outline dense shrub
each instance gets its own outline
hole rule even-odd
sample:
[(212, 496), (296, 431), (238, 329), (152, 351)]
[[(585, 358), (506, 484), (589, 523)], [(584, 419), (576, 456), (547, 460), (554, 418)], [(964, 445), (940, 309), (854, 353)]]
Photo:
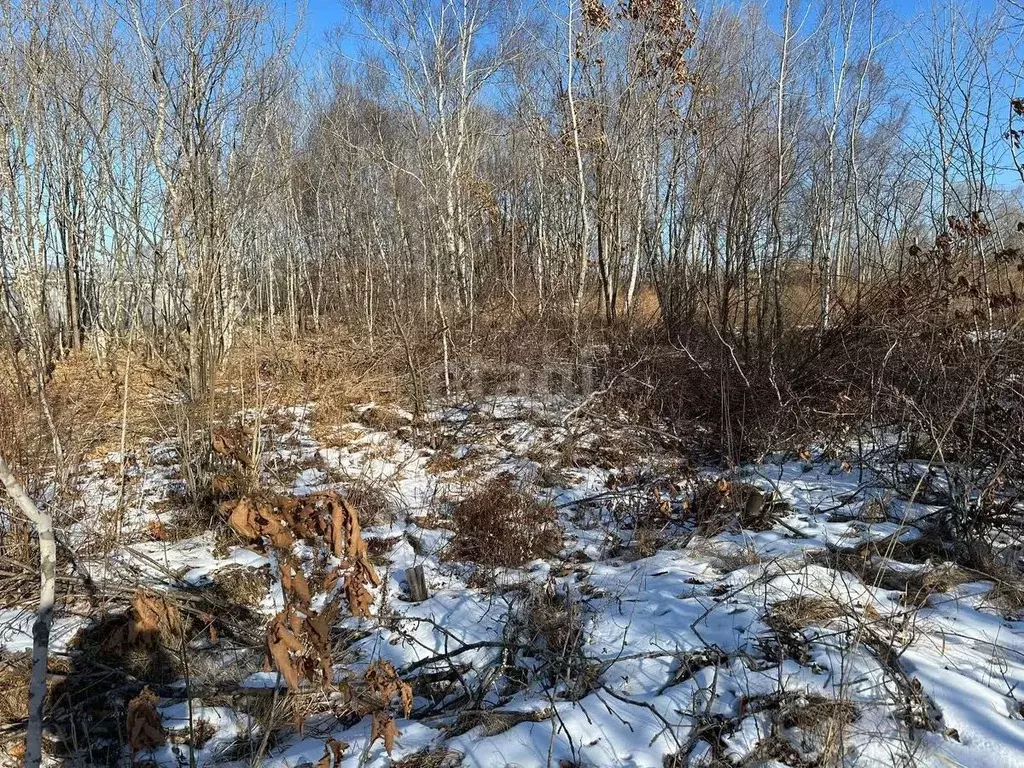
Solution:
[(561, 547), (562, 535), (552, 508), (539, 503), (533, 496), (513, 485), (512, 477), (502, 476), (489, 482), (473, 494), (455, 503), (453, 508), (454, 536), (449, 546), (448, 555), (452, 559), (469, 561), (488, 566), (519, 566), (533, 559), (557, 554)]

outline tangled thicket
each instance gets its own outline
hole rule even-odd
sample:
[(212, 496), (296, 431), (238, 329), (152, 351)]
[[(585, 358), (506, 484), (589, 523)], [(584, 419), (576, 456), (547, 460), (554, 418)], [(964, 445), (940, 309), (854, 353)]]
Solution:
[(449, 556), (454, 559), (469, 561), (488, 566), (518, 566), (537, 558), (554, 555), (561, 547), (561, 528), (557, 525), (553, 508), (540, 503), (527, 491), (516, 487), (514, 478), (506, 475), (496, 478), (466, 497), (453, 504), (452, 513), (454, 535), (449, 546)]

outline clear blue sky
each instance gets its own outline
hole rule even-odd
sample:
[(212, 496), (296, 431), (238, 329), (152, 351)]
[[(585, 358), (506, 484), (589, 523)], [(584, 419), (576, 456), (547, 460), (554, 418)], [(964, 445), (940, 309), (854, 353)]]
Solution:
[(306, 54), (311, 54), (322, 48), (328, 35), (345, 20), (347, 1), (343, 0), (309, 0), (305, 2), (298, 0), (273, 0), (291, 26), (304, 14), (304, 25), (297, 44), (298, 52), (301, 56), (304, 48)]

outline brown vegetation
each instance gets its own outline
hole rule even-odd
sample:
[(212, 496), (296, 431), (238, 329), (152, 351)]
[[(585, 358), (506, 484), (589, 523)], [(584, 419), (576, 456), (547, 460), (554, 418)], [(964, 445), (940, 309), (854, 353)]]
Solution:
[[(367, 426), (433, 450), (428, 467), (474, 484), (479, 470), (450, 451), (463, 435), (429, 435), (429, 412), (440, 404), (509, 394), (570, 397), (575, 405), (547, 428), (559, 439), (529, 455), (553, 487), (571, 467), (639, 464), (654, 446), (721, 473), (674, 507), (656, 491), (631, 509), (629, 558), (655, 555), (674, 525), (702, 535), (787, 527), (783, 501), (741, 480), (740, 464), (769, 455), (834, 459), (843, 472), (878, 458), (893, 468), (892, 492), (835, 522), (909, 525), (899, 513), (918, 500), (934, 505), (914, 546), (892, 539), (857, 552), (825, 551), (820, 560), (856, 572), (917, 608), (979, 573), (994, 582), (991, 602), (1010, 612), (1022, 604), (1019, 563), (997, 551), (1024, 531), (1024, 205), (998, 168), (1024, 175), (1018, 3), (979, 13), (952, 5), (903, 37), (877, 3), (730, 4), (692, 10), (680, 2), (581, 0), (560, 10), (495, 2), (358, 3), (361, 30), (375, 45), (329, 62), (325, 78), (302, 79), (279, 8), (268, 0), (74, 3), (24, 0), (0, 13), (0, 147), (0, 455), (53, 517), (67, 599), (95, 620), (71, 645), (80, 664), (110, 667), (125, 701), (115, 719), (134, 752), (162, 743), (153, 689), (187, 671), (189, 639), (231, 629), (257, 634), (290, 690), (325, 694), (336, 685), (335, 618), (370, 619), (389, 540), (363, 541), (362, 526), (391, 524), (398, 513), (386, 491), (360, 478), (343, 478), (345, 490), (299, 497), (267, 493), (266, 436), (290, 423), (279, 407), (313, 403), (312, 434), (342, 448)], [(452, 533), (444, 556), (489, 568), (515, 568), (562, 550), (557, 511), (504, 475), (417, 521)], [(212, 531), (219, 550), (238, 542), (275, 554), (276, 572), (225, 571), (211, 580), (220, 599), (159, 592), (136, 584), (97, 587), (79, 561), (104, 564), (133, 544), (171, 543)], [(527, 599), (521, 639), (572, 697), (596, 684), (578, 651), (582, 611), (575, 596), (550, 590)], [(35, 591), (35, 562), (53, 591), (38, 537), (5, 495), (0, 498), (0, 600), (22, 606)], [(747, 703), (768, 715), (775, 730), (759, 758), (794, 761), (781, 732), (820, 716), (845, 726), (856, 716), (844, 703), (779, 698)], [(774, 604), (767, 615), (779, 656), (803, 654), (803, 630), (846, 617), (832, 602), (800, 596)], [(389, 753), (412, 694), (395, 669), (374, 661), (362, 685), (381, 700), (364, 711)], [(170, 492), (158, 519), (125, 529), (142, 479), (159, 470)], [(65, 682), (73, 718), (94, 706), (95, 668)], [(267, 578), (280, 582), (287, 606), (264, 627), (253, 616)], [(706, 717), (694, 729), (723, 760), (726, 723)], [(583, 434), (581, 417), (631, 428), (645, 439)], [(102, 460), (103, 519), (78, 481)], [(320, 460), (304, 454), (282, 460), (278, 482)], [(173, 442), (175, 458), (149, 461), (150, 440)], [(884, 54), (878, 41), (905, 38), (906, 60)], [(950, 564), (894, 573), (892, 559)], [(328, 741), (324, 760), (335, 765), (344, 750)], [(0, 717), (22, 712), (0, 697)], [(431, 751), (419, 763), (451, 758)]]
[(528, 492), (515, 487), (514, 477), (502, 476), (487, 483), (465, 498), (454, 503), (452, 511), (454, 535), (449, 546), (449, 556), (454, 559), (469, 561), (487, 566), (520, 566), (533, 559), (554, 554), (561, 548), (561, 532), (552, 509), (541, 504)]

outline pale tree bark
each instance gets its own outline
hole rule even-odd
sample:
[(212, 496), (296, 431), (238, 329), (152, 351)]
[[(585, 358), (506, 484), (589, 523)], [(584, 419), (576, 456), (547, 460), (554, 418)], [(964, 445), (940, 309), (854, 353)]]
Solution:
[(567, 19), (567, 73), (566, 94), (570, 120), (573, 152), (576, 166), (577, 204), (577, 212), (580, 219), (580, 230), (577, 246), (578, 269), (572, 307), (572, 331), (574, 341), (578, 341), (585, 295), (591, 233), (591, 227), (588, 206), (585, 170), (581, 145), (579, 121), (573, 85), (574, 77), (573, 61), (575, 54), (573, 50), (574, 28), (573, 16), (574, 2), (570, 1)]
[(778, 71), (777, 92), (777, 104), (775, 132), (776, 172), (774, 198), (771, 215), (772, 226), (774, 235), (774, 250), (762, 293), (762, 302), (767, 305), (769, 283), (775, 306), (775, 321), (776, 335), (781, 329), (781, 277), (784, 248), (782, 217), (783, 199), (785, 192), (786, 150), (784, 134), (786, 95), (786, 85), (795, 34), (793, 30), (794, 0), (785, 0), (783, 8), (783, 22), (782, 45)]
[(29, 690), (29, 716), (26, 740), (25, 765), (29, 768), (35, 768), (42, 763), (42, 746), (43, 710), (46, 692), (46, 680), (48, 657), (48, 648), (55, 594), (56, 549), (51, 515), (38, 508), (18, 481), (2, 457), (0, 457), (0, 479), (11, 499), (35, 527), (39, 541), (40, 559), (40, 599), (33, 630), (32, 671)]
[(820, 266), (820, 320), (822, 329), (826, 330), (831, 326), (832, 305), (838, 265), (838, 246), (833, 245), (836, 239), (837, 139), (843, 107), (852, 40), (857, 12), (857, 2), (855, 0), (849, 6), (845, 3), (839, 3), (837, 24), (839, 28), (840, 41), (837, 50), (833, 50), (831, 44), (826, 47), (832, 62), (839, 60), (832, 70), (832, 92), (830, 121), (826, 134), (827, 187), (825, 194), (826, 211), (820, 223), (824, 230)]

